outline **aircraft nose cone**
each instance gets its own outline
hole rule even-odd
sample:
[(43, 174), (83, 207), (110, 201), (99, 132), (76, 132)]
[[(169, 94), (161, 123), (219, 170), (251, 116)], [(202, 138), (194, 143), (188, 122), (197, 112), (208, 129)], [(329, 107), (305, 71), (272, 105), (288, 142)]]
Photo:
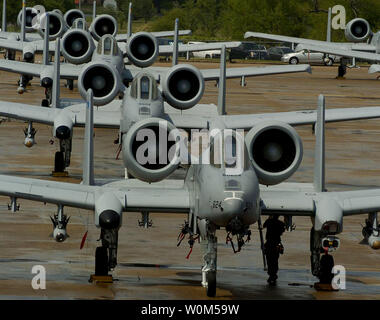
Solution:
[(52, 86), (53, 82), (51, 78), (47, 77), (43, 78), (41, 81), (41, 85), (46, 88), (50, 88)]
[(70, 136), (70, 129), (66, 126), (59, 126), (56, 130), (56, 137), (59, 139), (68, 139)]
[(33, 53), (29, 52), (26, 52), (24, 55), (24, 61), (29, 62), (33, 60)]
[(243, 207), (244, 203), (243, 203), (242, 199), (236, 198), (228, 198), (230, 199), (226, 199), (222, 202), (221, 209), (224, 215), (239, 215), (243, 213)]
[(106, 210), (102, 212), (99, 217), (99, 224), (101, 228), (106, 229), (114, 229), (118, 227), (120, 223), (120, 216), (115, 211), (111, 210)]

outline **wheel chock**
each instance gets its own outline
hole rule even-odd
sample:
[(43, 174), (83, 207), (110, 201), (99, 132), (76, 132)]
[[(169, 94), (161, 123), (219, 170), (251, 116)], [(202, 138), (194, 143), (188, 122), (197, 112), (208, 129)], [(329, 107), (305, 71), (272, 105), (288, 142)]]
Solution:
[(113, 283), (113, 279), (112, 275), (101, 275), (103, 276), (95, 275), (91, 275), (89, 281), (91, 283), (93, 283), (94, 281), (95, 284), (100, 283)]
[(68, 177), (69, 175), (67, 171), (62, 172), (52, 171), (52, 176), (55, 177)]
[(322, 283), (318, 282), (319, 283), (314, 283), (314, 288), (318, 291), (339, 291), (339, 289), (335, 289), (331, 284)]

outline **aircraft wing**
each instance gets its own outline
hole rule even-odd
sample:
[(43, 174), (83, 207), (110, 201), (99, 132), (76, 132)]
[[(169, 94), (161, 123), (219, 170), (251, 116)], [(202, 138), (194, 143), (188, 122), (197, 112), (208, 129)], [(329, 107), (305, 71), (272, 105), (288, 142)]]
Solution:
[[(293, 126), (304, 125), (314, 125), (317, 119), (317, 114), (316, 110), (307, 110), (305, 111), (279, 112), (274, 113), (252, 114), (228, 115), (220, 116), (227, 128), (249, 130), (254, 126), (265, 121), (281, 121)], [(357, 120), (380, 118), (380, 107), (362, 107), (358, 108), (346, 108), (326, 109), (325, 114), (325, 122), (337, 122)], [(204, 129), (209, 127), (209, 123), (215, 119), (215, 115), (209, 115), (205, 112), (200, 111), (196, 113), (191, 112), (179, 114), (178, 112), (172, 112), (168, 110), (168, 120), (171, 120), (176, 127), (186, 129)], [(199, 105), (197, 110), (200, 110), (203, 106), (205, 110), (211, 111), (217, 108), (213, 105)]]
[[(0, 70), (15, 73), (28, 75), (36, 77), (40, 77), (41, 73), (43, 69), (48, 67), (53, 69), (53, 65), (45, 66), (41, 64), (29, 63), (20, 61), (0, 59)], [(67, 63), (62, 63), (60, 67), (60, 79), (71, 79), (75, 80), (78, 79), (81, 70), (81, 66), (79, 66)]]
[(368, 52), (364, 52), (353, 50), (322, 45), (305, 44), (301, 44), (296, 48), (303, 49), (307, 49), (311, 51), (313, 51), (331, 54), (345, 57), (356, 58), (371, 61), (376, 61), (376, 62), (380, 61), (380, 54), (372, 53)]
[[(173, 37), (174, 35), (174, 31), (161, 31), (157, 32), (150, 32), (151, 34), (157, 38), (169, 37)], [(127, 41), (127, 34), (119, 34), (115, 37), (118, 42), (121, 41)], [(193, 31), (189, 30), (179, 30), (178, 32), (179, 36), (187, 35), (191, 35)]]
[(0, 70), (15, 73), (28, 75), (32, 76), (39, 77), (42, 71), (44, 66), (40, 64), (37, 64), (24, 62), (12, 60), (7, 60), (1, 59), (0, 62)]
[[(334, 48), (346, 50), (353, 50), (362, 51), (375, 52), (377, 48), (373, 45), (365, 43), (331, 42), (309, 39), (270, 34), (255, 32), (251, 32), (247, 31), (244, 36), (246, 38), (253, 37), (283, 42), (294, 43), (305, 45), (320, 46), (324, 48)], [(297, 46), (297, 51), (302, 49), (301, 45)], [(322, 50), (314, 50), (312, 51), (326, 52)], [(304, 45), (303, 49), (308, 49), (308, 47)]]
[[(43, 52), (43, 40), (39, 39), (37, 39), (29, 41), (25, 41), (25, 42), (14, 40), (4, 39), (0, 37), (0, 48), (11, 49), (18, 51), (23, 51), (24, 46), (29, 46), (33, 48), (35, 52)], [(49, 51), (54, 52), (55, 50), (55, 41), (50, 41), (49, 44)]]
[[(243, 76), (248, 77), (268, 75), (287, 73), (306, 72), (311, 73), (311, 69), (310, 65), (304, 64), (300, 65), (282, 65), (274, 66), (256, 67), (226, 68), (226, 78), (239, 78)], [(220, 70), (216, 68), (214, 69), (201, 69), (199, 70), (202, 74), (205, 81), (218, 80), (220, 75)], [(129, 66), (123, 70), (123, 77), (132, 81), (135, 76), (142, 70), (134, 66)], [(157, 80), (159, 80), (165, 75), (169, 68), (167, 67), (148, 67), (147, 70), (154, 75)]]
[(344, 47), (348, 44), (346, 43), (337, 43), (318, 40), (309, 39), (294, 37), (270, 34), (257, 32), (251, 32), (249, 31), (244, 34), (244, 38), (247, 38), (252, 37), (265, 39), (283, 42), (302, 44), (320, 45), (333, 46), (340, 46)]
[[(57, 108), (50, 108), (26, 104), (15, 103), (3, 101), (0, 101), (0, 116), (26, 121), (31, 121), (44, 124), (53, 125), (55, 120), (61, 112), (65, 112), (73, 121), (73, 126), (85, 126), (85, 103), (71, 105), (63, 109)], [(116, 103), (112, 103), (107, 107), (94, 108), (94, 127), (101, 128), (119, 128), (120, 124), (120, 102), (116, 100)], [(114, 106), (117, 102), (117, 108)]]
[[(243, 76), (247, 77), (269, 75), (287, 73), (307, 72), (311, 74), (311, 69), (310, 65), (306, 64), (299, 65), (284, 65), (274, 66), (256, 67), (226, 68), (226, 78), (239, 78)], [(205, 80), (218, 80), (220, 76), (220, 69), (200, 69), (201, 72)]]
[[(256, 114), (230, 115), (222, 116), (227, 128), (242, 129), (248, 130), (258, 123), (266, 120), (268, 121), (273, 120), (285, 122), (293, 126), (315, 124), (317, 117), (317, 110), (306, 110), (304, 111), (280, 112), (272, 113)], [(380, 107), (362, 107), (358, 108), (346, 108), (326, 109), (325, 114), (325, 122), (336, 122), (369, 119), (380, 118)]]
[[(224, 46), (225, 44), (226, 48), (233, 48), (237, 47), (241, 45), (241, 42), (213, 42), (215, 43), (211, 43), (189, 44), (179, 44), (178, 47), (178, 52), (186, 52), (199, 51), (216, 50), (220, 50), (223, 44)], [(173, 52), (173, 45), (160, 45), (159, 48), (159, 54), (172, 54)]]
[(15, 119), (27, 121), (34, 121), (40, 123), (48, 124), (52, 125), (57, 114), (61, 111), (60, 109), (41, 107), (32, 105), (17, 103), (2, 101), (0, 101), (0, 116)]
[(120, 200), (124, 211), (137, 211), (145, 210), (153, 212), (188, 212), (190, 207), (189, 192), (184, 186), (183, 181), (167, 180), (161, 183), (151, 184), (132, 181), (136, 179), (118, 181), (114, 184), (89, 186), (87, 185), (18, 177), (4, 175), (0, 175), (0, 195), (30, 200), (45, 203), (60, 204), (66, 206), (91, 210), (94, 210), (96, 200), (102, 194), (106, 192), (111, 192)]
[[(335, 200), (342, 210), (344, 216), (363, 214), (380, 211), (380, 189), (372, 189), (349, 191), (325, 192), (314, 192), (310, 184), (296, 183), (285, 183), (277, 186), (270, 187), (261, 186), (260, 191), (262, 202), (262, 214), (274, 214), (302, 216), (314, 216), (319, 201), (327, 198)], [(295, 184), (295, 188), (291, 187)]]

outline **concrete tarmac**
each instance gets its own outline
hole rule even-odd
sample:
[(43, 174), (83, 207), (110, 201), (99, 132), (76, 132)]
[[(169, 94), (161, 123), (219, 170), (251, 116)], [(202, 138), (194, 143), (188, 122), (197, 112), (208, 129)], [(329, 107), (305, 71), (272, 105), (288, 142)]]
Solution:
[[(172, 214), (152, 214), (153, 228), (143, 229), (138, 226), (139, 213), (125, 213), (119, 235), (118, 265), (114, 273), (115, 283), (99, 285), (88, 283), (89, 275), (94, 272), (94, 256), (100, 231), (94, 227), (93, 213), (83, 210), (65, 208), (65, 213), (72, 217), (68, 226), (69, 238), (63, 243), (57, 243), (49, 237), (52, 227), (49, 216), (55, 214), (56, 206), (20, 200), (20, 212), (12, 213), (6, 209), (10, 199), (0, 196), (0, 299), (208, 299), (200, 284), (202, 256), (197, 242), (189, 259), (185, 259), (189, 251), (186, 240), (177, 248), (177, 236), (187, 216)], [(312, 225), (309, 218), (294, 218), (296, 230), (282, 235), (285, 253), (280, 259), (279, 281), (277, 287), (269, 287), (266, 282), (267, 276), (263, 269), (257, 225), (252, 226), (252, 239), (238, 254), (234, 254), (230, 245), (225, 244), (225, 231), (219, 231), (217, 291), (215, 299), (380, 299), (380, 252), (361, 244), (361, 231), (366, 215), (344, 218), (344, 232), (340, 235), (341, 247), (334, 255), (336, 264), (344, 266), (346, 271), (346, 289), (338, 292), (318, 292), (311, 287), (316, 280), (310, 273), (309, 232)], [(294, 74), (248, 78), (246, 87), (241, 87), (238, 80), (227, 80), (227, 113), (240, 114), (316, 109), (318, 96), (321, 92), (326, 96), (327, 108), (370, 106), (380, 106), (379, 84), (374, 75), (369, 75), (367, 67), (349, 70), (345, 80), (336, 80), (337, 67), (313, 67), (313, 74)], [(326, 181), (328, 190), (343, 190), (380, 187), (380, 120), (365, 120), (326, 125)], [(21, 176), (80, 183), (81, 175), (83, 128), (74, 129), (72, 160), (68, 178), (52, 178), (54, 154), (59, 148), (57, 142), (50, 144), (52, 127), (35, 123), (37, 144), (30, 149), (23, 145), (24, 135), (22, 131), (26, 124), (19, 121), (3, 121), (0, 126), (0, 173)], [(121, 160), (115, 160), (117, 148), (113, 143), (118, 130), (95, 129), (95, 178), (123, 178), (124, 172)], [(18, 76), (0, 71), (0, 100), (39, 105), (44, 95), (37, 78), (23, 95), (16, 94)], [(298, 171), (289, 181), (311, 182), (313, 175), (314, 137), (309, 126), (296, 127), (304, 143), (304, 159)], [(46, 267), (47, 277), (46, 290), (33, 290), (31, 284), (33, 276), (31, 270), (36, 264)], [(214, 82), (208, 82), (202, 103), (217, 103), (217, 89)], [(62, 87), (62, 97), (79, 98), (77, 88), (72, 92)], [(197, 63), (200, 68), (216, 68), (219, 64)], [(88, 236), (84, 249), (79, 249), (82, 237), (87, 230)], [(236, 63), (233, 67), (242, 66)]]

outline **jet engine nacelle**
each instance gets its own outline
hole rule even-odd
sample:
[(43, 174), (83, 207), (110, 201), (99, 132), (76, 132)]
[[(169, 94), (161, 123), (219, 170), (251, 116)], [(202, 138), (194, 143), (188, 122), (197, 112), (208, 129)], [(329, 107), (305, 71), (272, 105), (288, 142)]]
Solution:
[(51, 88), (53, 84), (54, 73), (54, 69), (50, 68), (44, 68), (41, 73), (40, 78), (40, 85), (45, 88)]
[(141, 67), (147, 67), (153, 64), (157, 58), (159, 53), (157, 40), (152, 34), (145, 32), (139, 32), (132, 35), (128, 40), (126, 47), (126, 53), (130, 61), (135, 65)]
[(81, 64), (86, 63), (90, 61), (95, 47), (94, 42), (92, 38), (89, 33), (84, 30), (78, 29), (71, 29), (65, 33), (62, 39), (62, 53), (66, 60), (74, 64)]
[(22, 51), (23, 61), (26, 62), (34, 62), (35, 53), (35, 49), (34, 46), (30, 44), (25, 44), (27, 45), (23, 46)]
[(75, 20), (78, 18), (82, 18), (85, 19), (85, 15), (84, 14), (81, 10), (77, 9), (71, 9), (64, 14), (63, 18), (65, 22), (67, 27), (70, 28)]
[(125, 166), (130, 174), (136, 178), (148, 182), (156, 182), (164, 179), (172, 173), (179, 165), (179, 143), (176, 143), (179, 132), (173, 124), (163, 119), (153, 117), (142, 120), (134, 124), (122, 138), (123, 161)]
[(260, 183), (266, 185), (275, 185), (289, 178), (298, 168), (301, 162), (303, 154), (302, 142), (297, 132), (288, 124), (277, 121), (267, 121), (255, 126), (247, 133), (245, 140), (248, 152), (249, 159), (256, 173)]
[(53, 136), (59, 139), (64, 140), (68, 139), (72, 137), (73, 125), (73, 119), (63, 112), (62, 112), (55, 118), (54, 122), (53, 131)]
[[(33, 27), (33, 19), (38, 16), (39, 12), (37, 9), (31, 7), (27, 7), (26, 9), (25, 7), (25, 32), (32, 32), (36, 31)], [(20, 10), (17, 17), (17, 23), (20, 28), (22, 24), (22, 10)]]
[(97, 197), (95, 204), (95, 223), (96, 227), (109, 230), (113, 229), (117, 229), (121, 226), (122, 222), (122, 212), (123, 206), (119, 199), (111, 192), (106, 192)]
[(184, 64), (179, 64), (169, 69), (162, 82), (163, 92), (163, 96), (168, 103), (175, 108), (183, 110), (191, 108), (199, 102), (203, 95), (205, 86), (204, 79), (200, 71), (195, 66)]
[(89, 30), (95, 40), (98, 41), (102, 36), (106, 34), (111, 34), (114, 38), (116, 35), (118, 30), (118, 26), (117, 22), (115, 18), (107, 14), (102, 14), (104, 15), (97, 16), (93, 21), (90, 26)]
[[(62, 15), (57, 12), (53, 11), (47, 13), (49, 13), (49, 22), (50, 26), (49, 31), (49, 40), (54, 40), (57, 38), (62, 36), (62, 35), (66, 30), (66, 26), (63, 19)], [(45, 28), (43, 26), (44, 14), (41, 14), (39, 20), (40, 18), (40, 22), (41, 27), (38, 29), (38, 33), (44, 38), (44, 32)]]
[(78, 78), (78, 88), (81, 95), (84, 100), (87, 96), (87, 90), (91, 88), (93, 91), (93, 98), (94, 104), (99, 106), (104, 105), (112, 101), (119, 93), (123, 88), (121, 79), (119, 73), (114, 66), (108, 63), (102, 62), (92, 62), (87, 64), (85, 68), (83, 68)]
[(348, 41), (357, 42), (362, 42), (368, 39), (372, 34), (369, 23), (364, 19), (360, 18), (356, 18), (352, 20), (346, 25), (345, 34), (345, 36)]
[(343, 211), (341, 207), (338, 202), (331, 198), (322, 196), (315, 201), (315, 207), (314, 230), (320, 232), (324, 234), (333, 235), (337, 234), (343, 231)]

